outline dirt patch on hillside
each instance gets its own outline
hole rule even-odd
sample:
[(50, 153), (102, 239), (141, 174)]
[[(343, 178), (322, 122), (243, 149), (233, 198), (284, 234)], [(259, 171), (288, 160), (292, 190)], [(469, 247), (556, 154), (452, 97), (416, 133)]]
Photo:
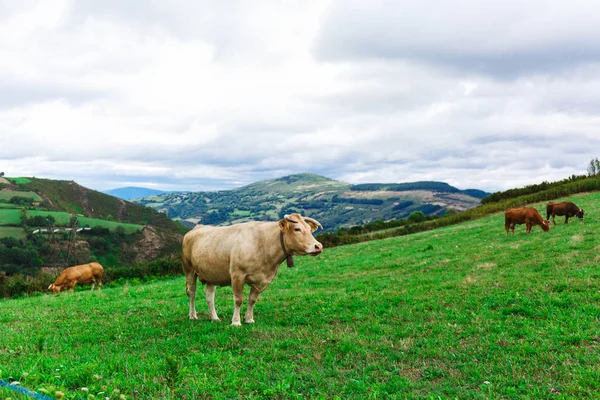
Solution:
[(172, 252), (176, 249), (180, 249), (183, 238), (183, 235), (168, 235), (159, 232), (154, 228), (150, 226), (145, 226), (141, 232), (141, 237), (131, 245), (126, 246), (125, 250), (135, 262), (150, 261)]
[(77, 240), (69, 246), (69, 241), (63, 240), (50, 243), (54, 256), (48, 265), (41, 267), (42, 273), (55, 274), (60, 273), (65, 268), (76, 265), (85, 264), (89, 262), (90, 254), (90, 250), (89, 243), (84, 240)]

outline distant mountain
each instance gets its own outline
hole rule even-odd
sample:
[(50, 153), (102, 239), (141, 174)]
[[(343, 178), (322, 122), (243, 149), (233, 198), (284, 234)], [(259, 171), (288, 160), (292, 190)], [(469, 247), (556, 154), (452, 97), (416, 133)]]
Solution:
[(224, 225), (252, 220), (278, 220), (288, 213), (297, 212), (315, 218), (321, 222), (327, 231), (333, 231), (338, 228), (363, 224), (377, 220), (388, 220), (405, 218), (415, 211), (420, 211), (428, 215), (442, 215), (450, 208), (459, 212), (480, 205), (480, 199), (488, 193), (475, 189), (461, 190), (442, 182), (422, 182), (391, 184), (367, 184), (353, 185), (313, 174), (304, 173), (254, 183), (237, 189), (211, 192), (185, 192), (156, 195), (134, 200), (136, 203), (154, 208), (162, 212), (188, 226), (192, 226), (198, 223), (218, 225)]
[(165, 191), (140, 187), (136, 187), (130, 186), (128, 187), (117, 188), (105, 191), (103, 193), (123, 199), (128, 200), (145, 197), (157, 195), (167, 193), (173, 193)]

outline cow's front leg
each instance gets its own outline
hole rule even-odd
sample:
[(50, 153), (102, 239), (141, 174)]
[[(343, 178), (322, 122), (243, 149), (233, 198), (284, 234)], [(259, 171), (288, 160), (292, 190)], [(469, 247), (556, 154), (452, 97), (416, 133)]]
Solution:
[(244, 276), (232, 276), (232, 287), (234, 298), (234, 312), (232, 320), (232, 326), (241, 326), (240, 315), (240, 309), (243, 302), (243, 298)]
[(567, 216), (569, 215), (565, 216), (565, 222), (563, 223), (568, 224), (568, 222), (569, 216)]
[(208, 307), (210, 315), (210, 320), (213, 321), (219, 321), (218, 315), (217, 315), (214, 303), (214, 299), (216, 286), (214, 285), (206, 284), (205, 293), (206, 300)]
[(248, 301), (248, 308), (245, 315), (245, 322), (248, 323), (253, 323), (255, 322), (253, 318), (253, 309), (256, 302), (260, 294), (260, 293), (256, 288), (252, 287), (251, 288)]

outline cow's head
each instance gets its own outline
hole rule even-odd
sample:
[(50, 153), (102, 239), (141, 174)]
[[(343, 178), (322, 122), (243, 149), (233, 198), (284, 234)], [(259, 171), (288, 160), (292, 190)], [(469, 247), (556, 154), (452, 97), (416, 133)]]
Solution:
[(543, 230), (543, 231), (548, 232), (550, 230), (551, 226), (550, 221), (544, 219), (541, 225), (540, 225)]
[(62, 287), (54, 284), (50, 284), (48, 288), (53, 294), (57, 294), (60, 293)]
[(579, 219), (583, 219), (585, 211), (583, 209), (579, 209), (577, 213), (575, 214)]
[(317, 255), (321, 253), (323, 249), (323, 245), (314, 238), (312, 233), (319, 228), (323, 229), (322, 225), (314, 219), (302, 216), (298, 214), (285, 215), (283, 219), (279, 221), (279, 226), (283, 234), (284, 245), (288, 253), (292, 255)]

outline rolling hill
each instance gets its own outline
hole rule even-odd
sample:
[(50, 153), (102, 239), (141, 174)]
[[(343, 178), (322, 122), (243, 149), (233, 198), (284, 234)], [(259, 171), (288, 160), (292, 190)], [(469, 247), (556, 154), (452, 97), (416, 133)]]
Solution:
[[(51, 236), (54, 253), (64, 252), (64, 248), (69, 246), (68, 241), (76, 239), (68, 234), (70, 227), (98, 227), (114, 233), (129, 235), (128, 240), (121, 240), (122, 243), (110, 243), (111, 250), (100, 248), (95, 254), (110, 263), (151, 260), (156, 257), (170, 255), (180, 249), (181, 236), (187, 229), (156, 210), (138, 205), (82, 186), (73, 181), (65, 181), (34, 178), (6, 178), (0, 185), (0, 237), (11, 237), (22, 238), (39, 228), (55, 230), (57, 234)], [(102, 247), (106, 247), (105, 239), (87, 238), (82, 233), (77, 239), (80, 243), (76, 247), (80, 250), (76, 257), (79, 262), (87, 262), (91, 252), (94, 253), (94, 243)], [(114, 257), (109, 254), (116, 251), (120, 254)], [(46, 253), (53, 253), (46, 248)]]
[[(256, 323), (238, 328), (229, 326), (233, 308), (231, 288), (217, 288), (215, 303), (223, 321), (210, 323), (204, 298), (199, 294), (196, 304), (200, 320), (189, 321), (184, 277), (143, 285), (109, 285), (100, 293), (87, 290), (58, 296), (46, 295), (0, 301), (0, 322), (5, 329), (0, 337), (0, 379), (55, 396), (58, 390), (67, 398), (105, 397), (148, 398), (329, 398), (358, 399), (419, 398), (501, 399), (600, 398), (600, 365), (596, 357), (600, 348), (600, 272), (597, 264), (600, 225), (600, 192), (566, 197), (587, 210), (586, 219), (553, 226), (547, 234), (537, 227), (528, 235), (520, 224), (515, 235), (505, 236), (502, 212), (423, 233), (326, 249), (319, 257), (297, 257), (296, 269), (281, 268), (277, 277), (260, 297), (255, 310)], [(1, 387), (0, 394), (7, 398), (15, 394)], [(542, 212), (546, 202), (532, 204)]]
[(237, 189), (211, 192), (185, 192), (157, 195), (134, 200), (136, 203), (156, 209), (190, 227), (199, 222), (206, 224), (228, 224), (256, 220), (272, 220), (280, 218), (286, 213), (297, 212), (318, 219), (329, 232), (338, 228), (363, 224), (376, 220), (388, 220), (404, 218), (416, 211), (420, 211), (427, 215), (442, 215), (450, 209), (461, 211), (477, 206), (488, 193), (476, 189), (460, 190), (443, 182), (420, 182), (393, 184), (367, 184), (353, 185), (313, 174), (304, 173), (271, 180), (257, 182)]

